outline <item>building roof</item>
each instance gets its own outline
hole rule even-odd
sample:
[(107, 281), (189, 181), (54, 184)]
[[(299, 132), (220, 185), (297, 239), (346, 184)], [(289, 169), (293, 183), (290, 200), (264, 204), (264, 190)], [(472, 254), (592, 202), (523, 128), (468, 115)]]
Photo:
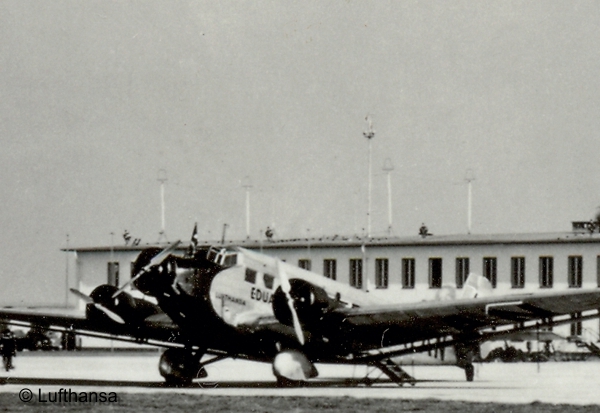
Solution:
[[(340, 248), (368, 246), (397, 247), (441, 246), (489, 245), (508, 244), (523, 244), (532, 245), (537, 244), (592, 243), (600, 243), (600, 233), (566, 232), (557, 232), (555, 233), (523, 233), (501, 234), (468, 234), (413, 236), (401, 237), (390, 236), (382, 237), (338, 236), (327, 236), (311, 238), (278, 239), (264, 240), (228, 240), (223, 244), (219, 241), (199, 241), (198, 248), (207, 248), (211, 246), (239, 246), (251, 249), (265, 249), (318, 248)], [(124, 245), (85, 247), (71, 247), (67, 250), (81, 252), (135, 251), (150, 247), (165, 247), (169, 243), (154, 243), (156, 244)], [(178, 249), (183, 250), (188, 248), (189, 242), (181, 245)]]

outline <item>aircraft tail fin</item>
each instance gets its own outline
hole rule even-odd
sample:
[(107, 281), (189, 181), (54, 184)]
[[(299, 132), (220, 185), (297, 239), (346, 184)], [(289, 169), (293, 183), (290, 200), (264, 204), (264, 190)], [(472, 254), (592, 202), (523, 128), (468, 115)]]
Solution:
[(471, 298), (484, 297), (492, 295), (493, 291), (493, 286), (487, 278), (482, 276), (475, 273), (470, 273), (465, 282), (463, 287), (463, 291), (462, 298)]

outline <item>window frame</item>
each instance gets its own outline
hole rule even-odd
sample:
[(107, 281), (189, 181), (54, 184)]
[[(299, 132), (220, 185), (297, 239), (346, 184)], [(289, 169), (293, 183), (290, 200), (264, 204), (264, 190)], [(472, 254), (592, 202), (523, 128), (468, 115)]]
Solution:
[(539, 256), (539, 287), (545, 289), (549, 288), (553, 288), (553, 283), (554, 273), (553, 269), (554, 265), (554, 256)]
[(469, 257), (456, 257), (455, 262), (455, 280), (457, 289), (462, 289), (470, 272), (470, 261)]
[(337, 278), (337, 260), (335, 259), (324, 259), (323, 262), (323, 275), (327, 278), (331, 279), (332, 280), (336, 280)]
[(375, 287), (378, 289), (387, 289), (389, 285), (389, 258), (375, 258)]
[(363, 258), (351, 258), (349, 261), (349, 280), (350, 286), (358, 289), (362, 289), (363, 283)]
[(440, 257), (430, 257), (428, 262), (429, 264), (428, 270), (429, 274), (429, 289), (441, 289), (443, 284), (443, 259)]
[(512, 256), (511, 259), (511, 288), (518, 289), (525, 288), (525, 268), (526, 258), (523, 256)]
[(407, 258), (402, 258), (402, 275), (401, 273), (402, 281), (402, 289), (415, 289), (415, 271), (416, 265), (415, 258), (409, 257), (405, 257)]

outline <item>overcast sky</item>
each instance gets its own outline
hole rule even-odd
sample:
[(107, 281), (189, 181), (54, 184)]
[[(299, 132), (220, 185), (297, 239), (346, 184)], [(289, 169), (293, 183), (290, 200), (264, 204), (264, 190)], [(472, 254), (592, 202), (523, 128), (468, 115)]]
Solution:
[(570, 221), (591, 219), (600, 201), (600, 155), (597, 149), (600, 123), (600, 1), (319, 1), (277, 2), (130, 1), (5, 1), (0, 2), (0, 197), (1, 304), (59, 303), (64, 299), (65, 247), (68, 233), (71, 246), (110, 245), (112, 231), (117, 245), (125, 228), (144, 243), (157, 241), (161, 223), (159, 169), (166, 170), (166, 233), (169, 240), (188, 239), (197, 220), (201, 239), (219, 239), (225, 222), (229, 239), (245, 238), (245, 193), (240, 181), (251, 178), (251, 236), (273, 225), (279, 238), (361, 233), (366, 226), (368, 144), (363, 135), (366, 114), (371, 114), (376, 133), (373, 143), (373, 234), (383, 234), (387, 226), (386, 178), (382, 168), (385, 158), (392, 160), (393, 224), (395, 235), (414, 235), (423, 221), (435, 235), (467, 232), (467, 169), (473, 169), (473, 233), (545, 232), (570, 230)]

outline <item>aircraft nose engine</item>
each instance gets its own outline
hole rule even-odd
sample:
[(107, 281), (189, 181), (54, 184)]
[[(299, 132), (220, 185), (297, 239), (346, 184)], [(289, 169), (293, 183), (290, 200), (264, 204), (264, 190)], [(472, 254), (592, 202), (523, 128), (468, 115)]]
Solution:
[[(300, 322), (305, 325), (310, 325), (319, 321), (327, 310), (332, 307), (332, 303), (325, 290), (306, 281), (301, 279), (290, 279), (290, 294)], [(274, 314), (278, 321), (287, 325), (293, 325), (293, 316), (288, 304), (286, 295), (280, 286), (274, 293), (272, 303)]]
[(168, 276), (171, 271), (171, 261), (165, 260), (153, 266), (152, 263), (153, 258), (158, 257), (162, 250), (159, 248), (147, 248), (141, 252), (133, 264), (132, 274), (140, 274), (137, 279), (133, 283), (137, 289), (145, 294), (155, 296), (170, 286), (173, 282), (174, 273), (171, 278)]

